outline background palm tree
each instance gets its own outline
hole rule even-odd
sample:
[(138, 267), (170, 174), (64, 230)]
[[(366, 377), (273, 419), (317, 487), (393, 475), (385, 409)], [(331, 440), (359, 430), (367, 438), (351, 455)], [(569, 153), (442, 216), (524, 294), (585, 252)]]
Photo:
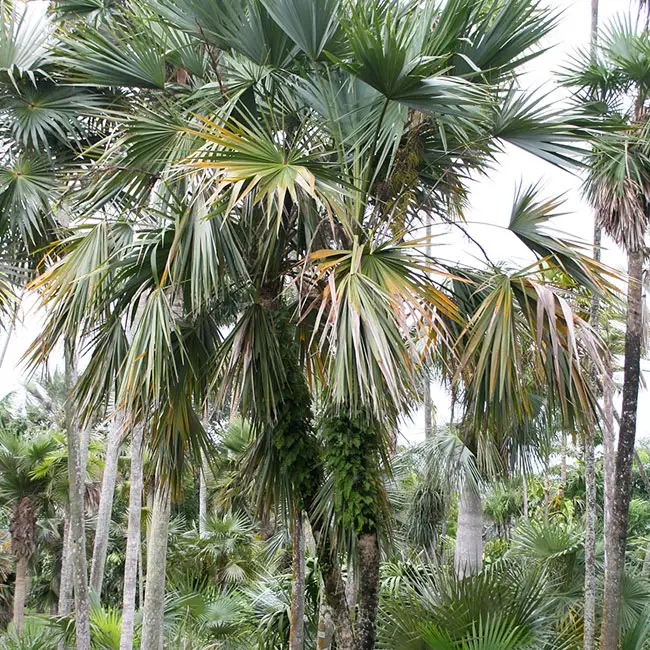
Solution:
[(36, 471), (55, 446), (55, 442), (50, 436), (30, 436), (21, 423), (17, 422), (7, 427), (6, 423), (0, 433), (0, 498), (3, 506), (11, 509), (10, 531), (11, 535), (11, 550), (16, 562), (13, 611), (14, 626), (18, 634), (23, 631), (28, 565), (36, 549), (37, 537), (37, 519), (48, 502), (48, 483), (47, 478), (37, 476)]
[[(576, 61), (574, 69), (567, 74), (567, 83), (579, 88), (579, 97), (588, 111), (600, 113), (619, 128), (596, 144), (589, 160), (587, 192), (596, 212), (598, 223), (628, 252), (628, 287), (623, 396), (616, 462), (616, 489), (612, 502), (606, 533), (607, 540), (605, 602), (605, 613), (601, 643), (604, 650), (613, 650), (618, 642), (620, 597), (625, 556), (626, 527), (636, 430), (636, 416), (640, 375), (640, 361), (644, 339), (642, 297), (643, 268), (645, 257), (645, 232), (647, 227), (648, 159), (644, 134), (647, 127), (646, 106), (648, 95), (647, 80), (638, 67), (648, 55), (642, 44), (646, 37), (647, 26), (630, 18), (618, 18), (601, 33), (597, 57), (584, 57)], [(622, 104), (629, 99), (633, 107)]]

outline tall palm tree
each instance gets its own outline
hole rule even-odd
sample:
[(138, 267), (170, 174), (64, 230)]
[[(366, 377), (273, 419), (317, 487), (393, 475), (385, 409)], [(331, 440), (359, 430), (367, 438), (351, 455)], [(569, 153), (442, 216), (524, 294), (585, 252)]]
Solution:
[(16, 630), (20, 634), (23, 628), (26, 594), (26, 582), (29, 562), (36, 549), (37, 535), (37, 517), (48, 500), (48, 477), (35, 476), (35, 471), (53, 449), (56, 443), (51, 437), (44, 435), (34, 436), (15, 426), (0, 430), (0, 497), (3, 505), (11, 510), (10, 525), (12, 553), (16, 561), (16, 572), (14, 592), (14, 610), (13, 619)]
[[(326, 519), (321, 542), (326, 585), (340, 648), (373, 648), (376, 622), (382, 493), (376, 478), (386, 464), (386, 446), (399, 415), (416, 403), (422, 352), (444, 356), (470, 394), (468, 418), (477, 430), (525, 418), (531, 407), (529, 393), (520, 390), (524, 357), (536, 387), (549, 393), (566, 422), (593, 422), (594, 400), (581, 368), (581, 354), (599, 355), (590, 331), (552, 287), (549, 267), (599, 292), (608, 290), (598, 265), (543, 227), (557, 207), (524, 191), (508, 228), (537, 256), (537, 264), (519, 271), (492, 266), (488, 277), (423, 254), (421, 242), (409, 233), (425, 211), (437, 224), (459, 224), (470, 172), (484, 170), (506, 140), (557, 164), (566, 163), (575, 131), (570, 121), (512, 86), (512, 78), (555, 21), (533, 1), (454, 0), (443, 5), (315, 2), (300, 0), (242, 0), (226, 6), (211, 0), (171, 0), (130, 11), (119, 6), (111, 23), (99, 29), (81, 23), (67, 44), (67, 81), (97, 88), (128, 88), (127, 107), (115, 124), (117, 139), (107, 137), (91, 170), (79, 172), (76, 199), (93, 220), (60, 248), (66, 254), (46, 268), (38, 283), (51, 314), (37, 352), (44, 355), (64, 334), (88, 347), (91, 360), (79, 383), (79, 397), (88, 409), (118, 385), (117, 403), (152, 428), (147, 438), (161, 473), (176, 482), (186, 456), (209, 452), (197, 412), (209, 393), (220, 404), (231, 400), (251, 423), (254, 439), (251, 452), (265, 504), (284, 502), (293, 522), (301, 522), (323, 480), (313, 436), (312, 398), (316, 395), (329, 419), (353, 439), (369, 423), (363, 443), (373, 461), (361, 467), (364, 488), (333, 482), (341, 507)], [(330, 543), (332, 526), (353, 541), (359, 557), (359, 616), (354, 627), (344, 600), (339, 562), (345, 546)], [(93, 245), (101, 228), (136, 232), (119, 250), (99, 249)], [(124, 320), (131, 322), (140, 300), (144, 306), (128, 350), (118, 344)], [(337, 479), (336, 467), (355, 449), (340, 445), (341, 458), (328, 458), (323, 469)], [(350, 488), (364, 499), (343, 501)], [(300, 616), (294, 616), (294, 633), (299, 637)], [(463, 304), (474, 290), (471, 311)], [(361, 519), (350, 517), (361, 504)]]
[(616, 488), (611, 504), (606, 534), (607, 546), (605, 576), (604, 609), (601, 646), (604, 650), (614, 650), (618, 645), (621, 590), (626, 548), (626, 536), (630, 491), (630, 480), (635, 442), (641, 354), (644, 337), (642, 318), (642, 288), (645, 247), (644, 239), (648, 221), (647, 198), (650, 186), (650, 170), (647, 145), (647, 123), (648, 79), (641, 69), (650, 62), (645, 44), (648, 35), (646, 22), (637, 25), (632, 17), (619, 17), (601, 33), (597, 58), (585, 55), (576, 61), (574, 68), (567, 75), (567, 83), (579, 88), (581, 100), (590, 111), (599, 111), (620, 128), (596, 143), (590, 156), (587, 192), (596, 212), (597, 221), (609, 235), (626, 250), (628, 257), (628, 282), (623, 397), (616, 461)]

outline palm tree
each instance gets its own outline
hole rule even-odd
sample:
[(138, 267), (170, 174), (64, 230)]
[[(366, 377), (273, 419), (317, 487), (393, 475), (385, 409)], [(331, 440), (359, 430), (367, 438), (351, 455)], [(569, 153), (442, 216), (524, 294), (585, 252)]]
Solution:
[[(415, 2), (400, 6), (368, 1), (353, 5), (292, 0), (243, 0), (216, 12), (213, 0), (176, 0), (117, 14), (101, 31), (83, 23), (68, 42), (67, 80), (89, 86), (130, 88), (117, 140), (107, 139), (90, 173), (79, 173), (77, 201), (94, 220), (69, 239), (38, 281), (52, 314), (38, 350), (43, 355), (64, 335), (88, 345), (92, 360), (80, 379), (78, 395), (88, 409), (117, 388), (116, 400), (125, 411), (152, 425), (147, 439), (163, 475), (175, 482), (186, 458), (207, 452), (205, 434), (196, 413), (210, 392), (218, 404), (231, 401), (250, 422), (254, 438), (250, 457), (264, 505), (282, 505), (298, 530), (304, 511), (313, 509), (324, 478), (314, 437), (312, 399), (317, 396), (339, 439), (359, 437), (367, 424), (363, 445), (373, 462), (360, 467), (363, 500), (344, 500), (352, 487), (337, 469), (346, 458), (356, 460), (359, 451), (340, 444), (341, 456), (325, 459), (339, 507), (324, 523), (321, 545), (327, 595), (335, 618), (339, 648), (373, 648), (376, 621), (382, 492), (378, 477), (387, 465), (385, 449), (398, 417), (416, 401), (422, 348), (460, 368), (474, 430), (523, 419), (530, 409), (530, 394), (520, 384), (524, 356), (537, 388), (548, 391), (566, 422), (593, 422), (594, 400), (582, 372), (579, 351), (599, 355), (590, 331), (555, 291), (547, 272), (550, 267), (598, 291), (607, 290), (590, 259), (542, 227), (558, 206), (523, 191), (508, 228), (532, 250), (539, 263), (522, 271), (491, 267), (488, 277), (423, 254), (421, 243), (408, 234), (425, 211), (438, 224), (458, 223), (470, 171), (484, 170), (505, 140), (558, 164), (566, 163), (575, 131), (568, 120), (511, 86), (511, 79), (555, 21), (530, 0), (509, 3), (455, 0), (440, 8)], [(355, 541), (360, 582), (358, 626), (351, 625), (338, 562), (347, 548), (330, 542), (332, 531)], [(96, 247), (101, 229), (136, 232), (117, 249)], [(140, 300), (143, 308), (128, 350), (121, 345), (123, 321), (131, 322)], [(294, 638), (299, 637), (300, 616), (293, 616)], [(298, 584), (293, 614), (301, 607)]]
[(20, 634), (23, 628), (26, 594), (26, 582), (29, 562), (36, 548), (37, 534), (37, 518), (48, 500), (48, 477), (36, 477), (35, 471), (53, 449), (55, 442), (51, 437), (44, 435), (33, 436), (17, 423), (8, 428), (4, 427), (0, 432), (0, 496), (3, 506), (11, 508), (10, 523), (12, 553), (16, 561), (16, 574), (14, 592), (14, 611), (13, 620), (16, 631)]
[(647, 53), (643, 45), (647, 36), (647, 24), (636, 25), (631, 17), (616, 19), (601, 35), (597, 58), (593, 59), (584, 55), (567, 75), (567, 83), (579, 89), (579, 97), (588, 109), (600, 112), (620, 128), (596, 143), (589, 158), (588, 195), (594, 207), (599, 224), (628, 254), (628, 282), (623, 396), (616, 460), (616, 489), (611, 504), (606, 534), (608, 551), (606, 557), (604, 610), (601, 646), (604, 650), (614, 650), (618, 645), (621, 589), (626, 547), (625, 543), (636, 426), (641, 354), (643, 343), (642, 306), (642, 279), (645, 251), (644, 237), (648, 218), (646, 206), (650, 178), (645, 134), (647, 129), (646, 110), (649, 89), (647, 77), (640, 73), (640, 64), (647, 63)]

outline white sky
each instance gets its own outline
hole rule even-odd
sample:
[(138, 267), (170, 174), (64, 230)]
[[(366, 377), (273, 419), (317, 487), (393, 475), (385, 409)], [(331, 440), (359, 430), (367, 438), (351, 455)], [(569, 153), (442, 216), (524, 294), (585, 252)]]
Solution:
[[(593, 222), (591, 211), (580, 195), (581, 180), (510, 146), (489, 177), (476, 182), (472, 189), (471, 209), (468, 214), (469, 230), (484, 246), (491, 259), (528, 259), (525, 248), (512, 234), (502, 229), (508, 222), (512, 202), (516, 188), (521, 183), (528, 185), (541, 182), (544, 188), (544, 194), (550, 196), (565, 195), (564, 215), (553, 224), (556, 228), (589, 242), (592, 236)], [(550, 83), (553, 73), (559, 70), (577, 48), (588, 46), (589, 39), (591, 0), (546, 0), (547, 4), (563, 11), (560, 23), (549, 39), (550, 50), (529, 65), (529, 71), (524, 83), (532, 88), (540, 88)], [(20, 322), (10, 342), (0, 374), (0, 395), (20, 389), (25, 379), (25, 373), (20, 361), (28, 346), (38, 335), (42, 319), (33, 306), (33, 299), (28, 299), (20, 315)], [(600, 0), (600, 18), (602, 26), (618, 12), (636, 10), (637, 0)], [(434, 385), (433, 396), (439, 424), (449, 420), (449, 397), (441, 386)], [(419, 411), (412, 420), (403, 424), (400, 431), (405, 438), (414, 441), (423, 439), (423, 413)], [(624, 268), (625, 256), (611, 241), (605, 240), (602, 261), (618, 268)], [(649, 435), (650, 405), (644, 390), (640, 396), (638, 437)], [(476, 248), (465, 244), (459, 238), (454, 246), (460, 257), (477, 254)], [(42, 7), (45, 3), (33, 3)]]

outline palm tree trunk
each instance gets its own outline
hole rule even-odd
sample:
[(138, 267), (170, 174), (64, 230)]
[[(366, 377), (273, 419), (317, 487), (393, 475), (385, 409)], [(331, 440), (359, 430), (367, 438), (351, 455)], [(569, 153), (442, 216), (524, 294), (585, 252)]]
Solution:
[(526, 522), (529, 518), (529, 499), (527, 479), (526, 475), (522, 470), (522, 488), (523, 510), (523, 517)]
[(8, 327), (6, 333), (0, 353), (0, 368), (2, 367), (10, 341), (15, 329), (16, 323), (22, 302), (22, 294), (18, 296), (13, 308), (13, 313)]
[(71, 398), (72, 388), (76, 382), (76, 365), (72, 345), (66, 339), (65, 348), (66, 377), (70, 393), (66, 402), (65, 410), (67, 438), (70, 518), (69, 528), (70, 562), (72, 569), (75, 600), (76, 642), (76, 650), (90, 650), (90, 636), (88, 586), (84, 513), (85, 470), (82, 466), (84, 456), (78, 429), (75, 410)]
[(432, 401), (430, 380), (427, 375), (424, 384), (424, 429), (425, 439), (431, 439), (433, 427), (432, 408)]
[(70, 556), (71, 540), (69, 532), (70, 513), (69, 504), (66, 504), (64, 514), (64, 524), (62, 544), (61, 572), (60, 577), (59, 596), (57, 612), (59, 616), (66, 616), (72, 611), (73, 587), (73, 581), (70, 560)]
[(583, 646), (584, 650), (594, 650), (596, 633), (596, 521), (597, 515), (596, 480), (594, 450), (595, 446), (593, 428), (587, 427), (584, 438), (584, 452), (586, 499), (585, 544), (585, 572), (584, 595), (584, 627)]
[(13, 624), (15, 629), (18, 634), (22, 634), (24, 623), (24, 618), (26, 595), (26, 582), (28, 565), (28, 561), (26, 557), (22, 557), (17, 560), (16, 567), (13, 609)]
[[(583, 650), (594, 650), (596, 643), (596, 539), (597, 505), (595, 461), (595, 436), (593, 430), (590, 426), (585, 433), (584, 444), (585, 480), (586, 498), (585, 546), (584, 620)], [(595, 62), (597, 54), (598, 18), (599, 0), (591, 0), (590, 51), (591, 61)], [(602, 231), (595, 219), (593, 242), (593, 257), (600, 262), (601, 254)], [(598, 294), (594, 293), (591, 306), (591, 323), (594, 330), (598, 329), (600, 302)], [(605, 468), (607, 474), (607, 421), (604, 425)], [(607, 394), (603, 393), (605, 418), (607, 420)], [(609, 383), (606, 377), (604, 384), (606, 390)], [(607, 479), (605, 479), (605, 493), (607, 490)], [(611, 399), (611, 389), (609, 394)]]
[(375, 646), (379, 592), (379, 579), (380, 553), (377, 532), (373, 531), (360, 534), (357, 539), (358, 575), (358, 609), (357, 630), (358, 646), (359, 650), (374, 650)]
[(345, 583), (346, 598), (351, 617), (354, 617), (357, 601), (357, 585), (354, 567), (354, 564), (351, 557), (348, 558), (346, 582)]
[(603, 621), (601, 635), (601, 650), (617, 650), (619, 642), (620, 618), (623, 573), (624, 569), (632, 467), (634, 454), (640, 372), (640, 363), (643, 334), (642, 309), (642, 277), (644, 257), (643, 250), (628, 252), (628, 273), (627, 308), (623, 392), (622, 406), (615, 471), (616, 481), (611, 506), (611, 515), (605, 534), (610, 552), (605, 557), (605, 571)]
[(143, 480), (143, 443), (144, 427), (141, 423), (134, 426), (132, 434), (130, 480), (129, 509), (124, 574), (122, 618), (120, 644), (120, 650), (132, 650), (133, 645), (138, 558), (139, 557)]
[[(616, 480), (615, 468), (616, 458), (616, 438), (614, 428), (613, 385), (613, 371), (611, 355), (607, 354), (604, 362), (606, 374), (603, 383), (603, 458), (604, 480), (604, 529), (608, 530), (608, 523), (611, 518), (611, 511)], [(605, 554), (607, 556), (609, 539), (605, 535)]]
[(165, 490), (159, 486), (155, 495), (150, 528), (150, 545), (147, 549), (147, 559), (146, 582), (144, 610), (142, 631), (141, 650), (163, 650), (164, 632), (164, 617), (166, 565), (170, 511), (170, 501)]
[(101, 492), (94, 543), (90, 577), (90, 587), (97, 595), (101, 595), (108, 545), (114, 493), (117, 480), (119, 455), (124, 418), (117, 416), (113, 422), (108, 432)]
[(207, 511), (207, 491), (206, 476), (207, 464), (205, 458), (202, 457), (199, 478), (199, 532), (200, 536), (205, 536), (206, 531)]
[(560, 485), (558, 489), (558, 495), (560, 498), (564, 498), (564, 493), (567, 477), (567, 436), (566, 431), (562, 431), (561, 448), (560, 478)]
[(460, 578), (477, 573), (482, 569), (483, 542), (483, 521), (481, 497), (477, 486), (473, 485), (470, 481), (466, 481), (461, 492), (458, 511), (458, 520), (455, 553), (455, 571)]
[(322, 602), (320, 606), (317, 637), (316, 650), (331, 650), (334, 637), (334, 627), (330, 608), (326, 603)]
[(331, 609), (337, 650), (357, 650), (357, 646), (345, 592), (345, 588), (338, 563), (336, 557), (328, 557), (329, 549), (325, 549), (321, 558), (324, 586), (327, 603)]
[(306, 588), (306, 552), (304, 528), (304, 515), (299, 509), (294, 520), (292, 561), (293, 569), (293, 576), (291, 594), (289, 650), (303, 650), (304, 644), (305, 602)]

